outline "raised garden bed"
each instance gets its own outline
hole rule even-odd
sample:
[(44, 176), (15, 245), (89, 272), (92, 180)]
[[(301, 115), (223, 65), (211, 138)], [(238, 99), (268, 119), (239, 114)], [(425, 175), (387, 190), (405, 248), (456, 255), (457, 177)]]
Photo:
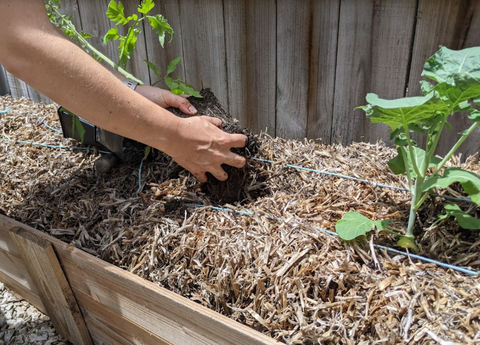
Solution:
[[(395, 240), (384, 233), (374, 233), (370, 242), (345, 243), (323, 230), (334, 231), (335, 222), (348, 211), (355, 210), (372, 219), (391, 219), (393, 229), (405, 229), (409, 198), (407, 192), (331, 175), (296, 169), (292, 165), (339, 174), (394, 187), (407, 187), (402, 179), (389, 171), (386, 163), (395, 151), (382, 144), (323, 145), (318, 142), (262, 138), (262, 146), (256, 157), (274, 162), (248, 160), (253, 173), (242, 202), (227, 204), (211, 199), (194, 178), (167, 159), (153, 159), (143, 164), (140, 180), (138, 164), (122, 164), (105, 174), (95, 171), (94, 162), (101, 154), (89, 151), (26, 145), (19, 140), (53, 145), (81, 147), (44, 125), (60, 128), (55, 107), (5, 97), (0, 100), (0, 109), (11, 108), (11, 113), (1, 115), (2, 137), (13, 141), (0, 143), (1, 206), (0, 239), (0, 280), (43, 310), (45, 306), (32, 283), (9, 232), (16, 225), (52, 244), (94, 343), (159, 343), (160, 339), (172, 343), (267, 344), (276, 340), (292, 344), (320, 344), (403, 343), (432, 344), (444, 341), (471, 343), (480, 341), (480, 284), (477, 278), (379, 249), (373, 243), (394, 246)], [(418, 235), (421, 256), (480, 270), (478, 231), (463, 231), (449, 219), (430, 227), (443, 199), (433, 197), (421, 210), (419, 220), (427, 230)], [(476, 156), (457, 163), (479, 175), (480, 171)], [(456, 188), (446, 191), (453, 196), (463, 196)], [(472, 215), (479, 211), (471, 205)]]

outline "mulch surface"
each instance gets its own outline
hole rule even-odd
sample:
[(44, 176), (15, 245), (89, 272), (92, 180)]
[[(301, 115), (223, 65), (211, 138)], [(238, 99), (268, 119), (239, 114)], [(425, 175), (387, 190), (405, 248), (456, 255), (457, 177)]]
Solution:
[[(288, 344), (480, 344), (480, 282), (477, 278), (402, 255), (392, 254), (373, 245), (380, 244), (395, 248), (396, 238), (388, 233), (372, 232), (367, 239), (346, 243), (323, 230), (335, 232), (335, 224), (346, 212), (357, 211), (373, 220), (390, 219), (393, 231), (404, 232), (407, 224), (410, 197), (408, 192), (380, 187), (375, 184), (409, 188), (405, 179), (390, 172), (386, 163), (396, 152), (383, 144), (354, 143), (348, 146), (323, 144), (312, 140), (297, 141), (258, 135), (258, 152), (249, 156), (237, 201), (224, 201), (164, 155), (159, 154), (144, 163), (140, 172), (139, 164), (120, 164), (106, 174), (95, 170), (95, 161), (102, 155), (94, 151), (36, 146), (19, 142), (20, 140), (45, 144), (78, 147), (83, 146), (44, 125), (60, 128), (55, 105), (48, 106), (25, 99), (1, 97), (0, 110), (11, 108), (10, 113), (0, 115), (0, 138), (12, 141), (0, 141), (0, 212), (23, 223), (44, 231), (90, 253)], [(426, 202), (417, 219), (417, 238), (422, 256), (480, 271), (479, 232), (462, 230), (451, 218), (435, 224), (435, 214), (442, 212), (443, 198), (433, 197)], [(461, 159), (457, 157), (450, 163), (480, 174), (477, 156)], [(293, 168), (287, 164), (365, 179), (370, 183)], [(458, 185), (445, 191), (449, 196), (466, 197)], [(474, 204), (458, 203), (475, 216), (479, 211)], [(275, 163), (259, 161), (251, 157), (269, 160)]]

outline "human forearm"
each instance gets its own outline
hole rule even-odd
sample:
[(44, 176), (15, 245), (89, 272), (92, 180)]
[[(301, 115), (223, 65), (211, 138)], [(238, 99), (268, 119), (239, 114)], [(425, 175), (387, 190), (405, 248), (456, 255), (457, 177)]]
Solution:
[[(222, 181), (228, 177), (220, 165), (225, 164), (241, 167), (246, 163), (244, 158), (231, 152), (231, 147), (244, 147), (247, 137), (239, 134), (227, 134), (220, 129), (221, 120), (203, 116), (180, 118), (158, 106), (162, 101), (169, 106), (177, 106), (171, 102), (177, 102), (169, 91), (153, 101), (146, 99), (158, 97), (158, 90), (147, 89), (145, 97), (133, 91), (107, 70), (62, 34), (49, 22), (42, 0), (0, 0), (0, 61), (12, 73), (69, 110), (100, 127), (159, 149), (172, 157), (178, 163), (191, 172), (201, 181), (207, 181), (205, 173), (209, 172)], [(188, 103), (180, 102), (178, 107), (187, 113), (194, 114), (196, 111), (188, 111)]]

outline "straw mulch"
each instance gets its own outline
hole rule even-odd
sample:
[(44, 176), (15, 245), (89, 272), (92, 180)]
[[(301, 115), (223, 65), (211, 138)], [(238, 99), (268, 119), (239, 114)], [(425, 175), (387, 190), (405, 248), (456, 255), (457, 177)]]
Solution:
[[(91, 151), (38, 147), (14, 141), (21, 140), (57, 145), (82, 146), (47, 128), (43, 123), (59, 129), (55, 106), (46, 106), (29, 100), (4, 97), (0, 99), (0, 110), (10, 107), (11, 113), (0, 116), (1, 137), (14, 142), (0, 142), (0, 212), (70, 243), (75, 246), (289, 344), (480, 344), (480, 282), (475, 278), (401, 255), (392, 255), (372, 245), (376, 243), (394, 246), (396, 239), (383, 233), (372, 233), (367, 240), (345, 243), (322, 229), (334, 231), (335, 222), (348, 211), (355, 210), (372, 219), (392, 219), (391, 229), (404, 232), (409, 204), (409, 193), (361, 182), (286, 167), (285, 163), (347, 175), (393, 186), (407, 187), (403, 178), (392, 174), (386, 164), (395, 151), (382, 144), (323, 145), (319, 142), (276, 139), (264, 136), (258, 158), (273, 160), (274, 164), (248, 160), (255, 173), (248, 187), (246, 201), (230, 205), (213, 205), (229, 209), (214, 208), (193, 177), (167, 160), (153, 160), (144, 164), (141, 173), (141, 189), (139, 193), (139, 166), (123, 164), (105, 175), (94, 170), (94, 162), (101, 155)], [(444, 201), (437, 197), (428, 201), (418, 216), (420, 255), (480, 270), (478, 232), (462, 230), (450, 219), (431, 227)], [(479, 174), (480, 170), (476, 157), (470, 157), (461, 165)], [(479, 210), (469, 204), (459, 204), (474, 215)], [(459, 187), (448, 190), (449, 195), (464, 196)]]

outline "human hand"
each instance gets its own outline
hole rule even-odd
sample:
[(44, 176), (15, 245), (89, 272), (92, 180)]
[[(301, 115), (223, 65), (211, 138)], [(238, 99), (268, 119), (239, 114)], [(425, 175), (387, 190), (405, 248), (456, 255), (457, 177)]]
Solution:
[(174, 95), (171, 91), (152, 86), (146, 85), (138, 85), (136, 89), (137, 92), (151, 101), (163, 108), (172, 107), (178, 108), (184, 113), (188, 115), (196, 115), (197, 111), (186, 98), (188, 95)]
[(198, 116), (194, 117), (181, 118), (180, 123), (174, 137), (169, 140), (164, 152), (170, 155), (176, 162), (189, 171), (201, 182), (207, 182), (206, 172), (210, 173), (216, 178), (221, 181), (227, 180), (228, 175), (220, 165), (225, 164), (239, 168), (243, 167), (246, 162), (245, 158), (230, 151), (231, 148), (244, 147), (247, 142), (247, 137), (242, 134), (230, 134), (221, 130), (222, 121), (220, 119), (206, 116)]

